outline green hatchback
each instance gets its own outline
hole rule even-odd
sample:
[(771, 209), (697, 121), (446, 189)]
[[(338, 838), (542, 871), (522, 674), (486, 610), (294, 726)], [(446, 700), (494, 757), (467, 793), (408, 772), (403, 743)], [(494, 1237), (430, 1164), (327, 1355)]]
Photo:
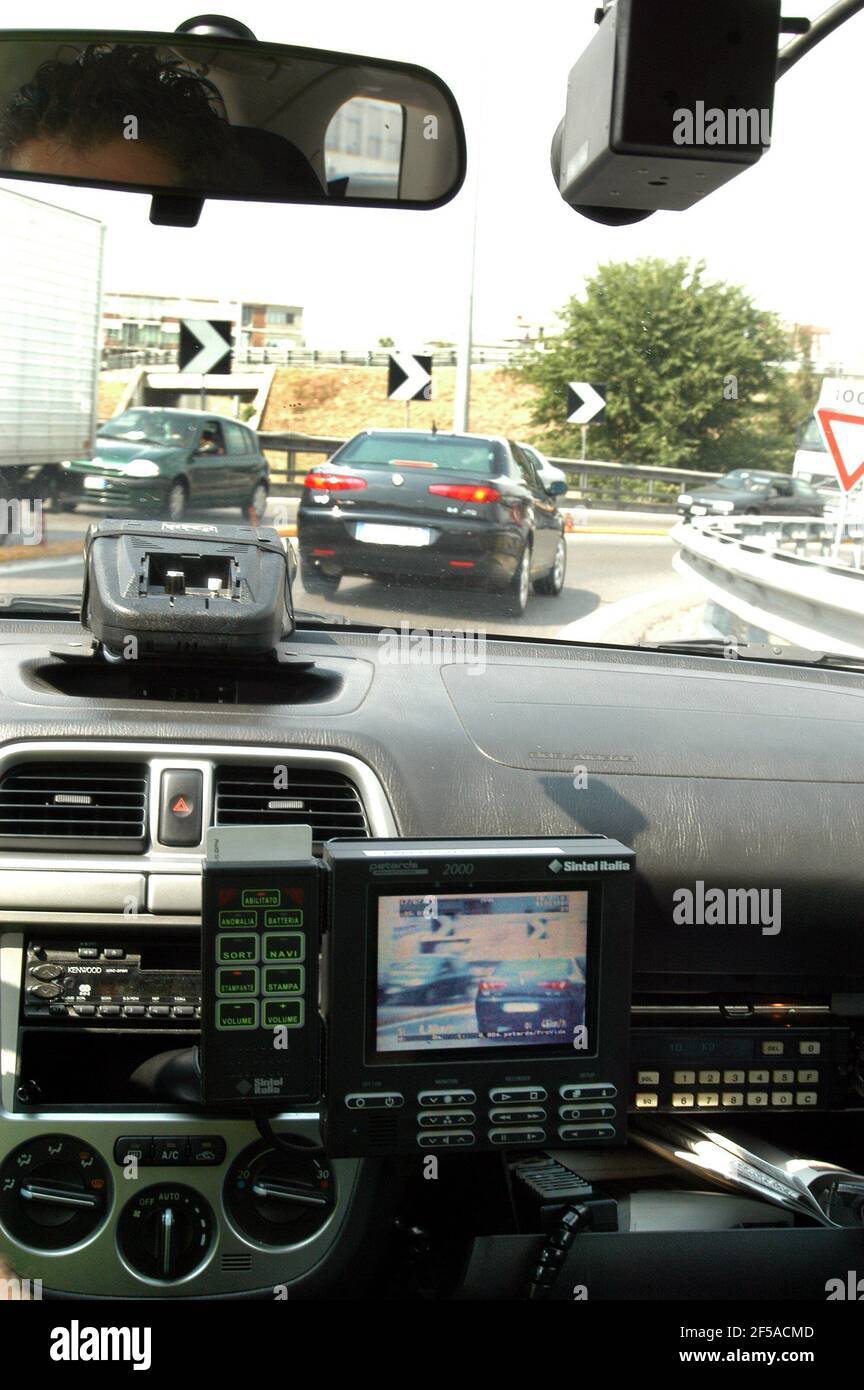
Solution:
[(61, 465), (53, 498), (59, 510), (67, 510), (79, 504), (97, 504), (135, 516), (154, 509), (177, 521), (190, 508), (238, 507), (246, 518), (251, 507), (260, 519), (265, 512), (269, 487), (268, 467), (255, 431), (236, 421), (199, 411), (154, 407), (132, 407), (102, 424), (98, 430), (96, 452), (93, 458), (69, 461)]

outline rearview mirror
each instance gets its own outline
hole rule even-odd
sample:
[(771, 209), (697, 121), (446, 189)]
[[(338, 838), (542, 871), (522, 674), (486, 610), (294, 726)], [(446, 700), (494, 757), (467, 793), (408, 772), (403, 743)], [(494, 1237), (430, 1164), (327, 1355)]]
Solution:
[(545, 489), (548, 495), (554, 497), (565, 495), (568, 489), (568, 483), (565, 479), (554, 478), (547, 483)]
[(465, 174), (465, 135), (457, 104), (446, 85), (426, 69), (373, 58), (261, 43), (251, 39), (182, 33), (4, 31), (0, 36), (0, 176), (145, 192), (164, 197), (206, 198), (429, 208), (448, 202), (459, 190)]

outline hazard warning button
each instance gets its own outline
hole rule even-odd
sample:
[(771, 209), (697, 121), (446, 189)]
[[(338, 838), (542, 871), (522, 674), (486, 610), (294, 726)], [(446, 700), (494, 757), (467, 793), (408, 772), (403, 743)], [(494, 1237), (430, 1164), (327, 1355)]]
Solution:
[(158, 838), (163, 845), (174, 847), (187, 847), (196, 846), (200, 843), (202, 830), (202, 801), (203, 779), (201, 771), (190, 769), (165, 769), (161, 776)]

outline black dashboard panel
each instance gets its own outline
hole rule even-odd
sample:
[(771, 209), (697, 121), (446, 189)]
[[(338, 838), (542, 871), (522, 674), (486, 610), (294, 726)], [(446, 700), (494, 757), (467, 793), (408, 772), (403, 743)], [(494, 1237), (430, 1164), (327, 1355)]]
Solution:
[[(864, 989), (864, 935), (860, 918), (864, 878), (864, 678), (848, 673), (621, 650), (570, 648), (552, 643), (487, 641), (483, 667), (460, 663), (452, 642), (423, 662), (400, 664), (386, 659), (378, 635), (337, 630), (296, 634), (295, 650), (305, 658), (344, 672), (342, 690), (353, 698), (291, 704), (290, 687), (276, 706), (215, 705), (62, 695), (37, 675), (53, 650), (85, 636), (74, 626), (14, 621), (0, 631), (0, 741), (50, 737), (279, 744), (347, 752), (371, 765), (385, 788), (401, 835), (610, 834), (636, 849), (637, 865), (636, 989), (766, 988), (831, 992)], [(700, 881), (707, 886), (782, 889), (782, 930), (770, 936), (756, 927), (678, 926), (672, 920), (674, 890)]]

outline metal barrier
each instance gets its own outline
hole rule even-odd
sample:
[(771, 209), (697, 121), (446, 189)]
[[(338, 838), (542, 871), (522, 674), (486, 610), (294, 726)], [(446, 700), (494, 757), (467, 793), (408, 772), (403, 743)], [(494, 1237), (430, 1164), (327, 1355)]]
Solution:
[[(720, 474), (612, 463), (606, 461), (553, 458), (549, 461), (564, 471), (568, 479), (567, 501), (584, 506), (610, 507), (619, 510), (675, 512), (675, 501), (682, 485), (713, 481)], [(275, 494), (296, 495), (301, 491), (302, 479), (311, 462), (330, 457), (345, 440), (286, 432), (258, 431), (259, 438), (270, 463), (271, 482)], [(284, 456), (284, 461), (274, 461), (273, 456)], [(298, 465), (299, 458), (307, 460)]]
[(846, 655), (864, 656), (864, 569), (862, 565), (864, 522), (852, 522), (847, 529), (849, 539), (840, 559), (831, 559), (835, 530), (834, 523), (818, 519), (770, 517), (744, 517), (733, 519), (706, 519), (677, 525), (671, 534), (681, 549), (672, 564), (678, 573), (696, 583), (708, 599), (770, 636), (815, 650), (827, 650)]

